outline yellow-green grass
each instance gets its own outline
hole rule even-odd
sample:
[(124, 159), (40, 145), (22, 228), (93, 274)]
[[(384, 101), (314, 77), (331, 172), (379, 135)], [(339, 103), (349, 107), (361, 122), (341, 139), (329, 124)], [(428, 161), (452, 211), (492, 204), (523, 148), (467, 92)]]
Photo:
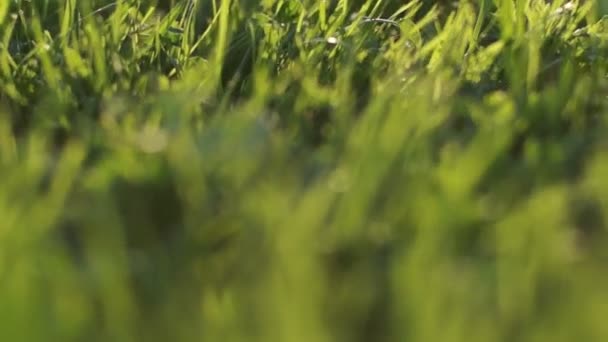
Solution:
[(472, 0), (453, 3), (447, 1), (185, 0), (180, 1), (0, 0), (0, 341), (424, 341), (608, 341), (608, 235), (605, 217), (608, 213), (608, 21), (608, 1)]

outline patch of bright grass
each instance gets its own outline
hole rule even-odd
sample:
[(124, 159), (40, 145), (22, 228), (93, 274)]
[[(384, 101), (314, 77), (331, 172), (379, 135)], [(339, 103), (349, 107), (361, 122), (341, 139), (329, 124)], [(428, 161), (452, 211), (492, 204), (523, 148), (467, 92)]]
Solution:
[(119, 0), (0, 0), (0, 341), (597, 341), (607, 340), (608, 292), (606, 215), (608, 211), (608, 18), (607, 1), (473, 0), (459, 2), (342, 0)]

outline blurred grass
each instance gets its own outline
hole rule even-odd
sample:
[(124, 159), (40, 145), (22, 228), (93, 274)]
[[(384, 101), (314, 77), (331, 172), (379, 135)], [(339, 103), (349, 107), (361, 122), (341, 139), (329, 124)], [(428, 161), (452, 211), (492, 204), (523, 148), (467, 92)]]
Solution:
[(194, 0), (183, 1), (13, 0), (0, 2), (0, 341), (529, 341), (607, 341), (604, 319), (608, 314), (607, 235), (604, 215), (608, 212), (608, 120), (607, 1), (472, 0), (459, 2), (396, 1)]

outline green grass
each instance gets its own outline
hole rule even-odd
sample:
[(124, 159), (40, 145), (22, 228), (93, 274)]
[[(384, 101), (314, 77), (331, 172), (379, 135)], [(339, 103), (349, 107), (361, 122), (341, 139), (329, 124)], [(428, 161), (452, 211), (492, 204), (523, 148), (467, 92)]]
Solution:
[(607, 341), (608, 251), (608, 55), (608, 1), (472, 0), (468, 1), (274, 0), (116, 0), (0, 0), (0, 341), (450, 341)]

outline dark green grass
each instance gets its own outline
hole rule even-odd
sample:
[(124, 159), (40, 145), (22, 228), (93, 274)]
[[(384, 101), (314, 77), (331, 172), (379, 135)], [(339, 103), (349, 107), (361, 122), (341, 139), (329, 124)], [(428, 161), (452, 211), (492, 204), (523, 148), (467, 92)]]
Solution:
[(608, 52), (607, 1), (580, 2), (516, 0), (442, 2), (269, 0), (164, 1), (0, 0), (0, 341), (608, 341), (607, 243), (608, 183)]

